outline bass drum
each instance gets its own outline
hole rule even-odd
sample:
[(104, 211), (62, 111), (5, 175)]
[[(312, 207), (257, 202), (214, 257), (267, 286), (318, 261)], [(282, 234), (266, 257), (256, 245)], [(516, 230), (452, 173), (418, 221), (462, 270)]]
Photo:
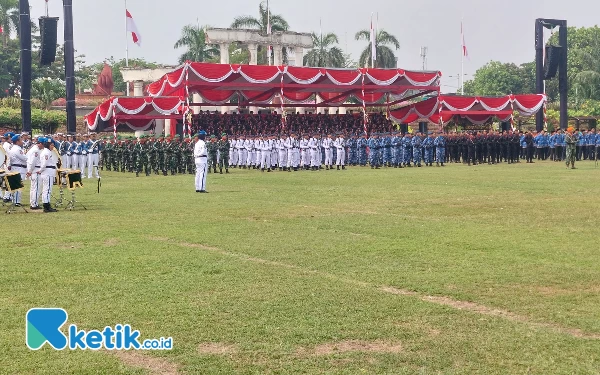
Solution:
[(5, 169), (5, 165), (8, 160), (8, 155), (6, 151), (2, 146), (1, 144), (0, 147), (0, 169)]

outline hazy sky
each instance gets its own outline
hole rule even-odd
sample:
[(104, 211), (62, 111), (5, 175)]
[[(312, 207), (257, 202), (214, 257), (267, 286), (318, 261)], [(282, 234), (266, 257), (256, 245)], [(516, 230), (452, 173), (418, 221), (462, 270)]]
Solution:
[[(457, 76), (461, 69), (460, 21), (464, 22), (465, 36), (470, 58), (465, 61), (465, 74), (471, 74), (491, 59), (520, 64), (534, 59), (534, 19), (542, 17), (568, 20), (570, 26), (594, 26), (600, 18), (600, 0), (509, 0), (499, 1), (477, 0), (425, 0), (415, 1), (391, 0), (269, 0), (272, 13), (284, 15), (292, 31), (303, 32), (319, 31), (319, 21), (322, 20), (323, 32), (334, 32), (338, 35), (341, 48), (349, 51), (356, 61), (365, 45), (354, 40), (354, 34), (360, 29), (369, 29), (371, 11), (379, 15), (379, 28), (387, 30), (399, 39), (401, 47), (397, 52), (400, 67), (406, 69), (421, 69), (420, 46), (428, 46), (427, 69), (440, 70), (444, 74), (443, 91), (456, 91), (457, 79), (448, 76)], [(165, 64), (176, 64), (180, 51), (172, 49), (184, 24), (197, 24), (218, 27), (228, 27), (236, 15), (258, 15), (259, 0), (234, 0), (218, 1), (196, 0), (127, 0), (127, 7), (134, 17), (143, 39), (142, 47), (130, 44), (129, 55)], [(110, 56), (121, 58), (125, 56), (125, 0), (74, 0), (74, 42), (78, 53), (85, 54), (88, 62), (99, 62)], [(50, 16), (61, 16), (58, 40), (62, 40), (62, 0), (49, 0)], [(44, 0), (29, 0), (32, 8), (32, 17), (38, 17), (44, 13)]]

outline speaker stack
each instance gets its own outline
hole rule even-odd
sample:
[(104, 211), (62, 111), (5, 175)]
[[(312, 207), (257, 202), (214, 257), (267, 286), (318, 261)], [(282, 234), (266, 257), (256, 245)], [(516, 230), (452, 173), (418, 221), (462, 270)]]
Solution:
[(41, 39), (40, 60), (41, 65), (46, 66), (50, 65), (56, 60), (57, 38), (57, 33), (58, 17), (40, 17), (39, 22)]

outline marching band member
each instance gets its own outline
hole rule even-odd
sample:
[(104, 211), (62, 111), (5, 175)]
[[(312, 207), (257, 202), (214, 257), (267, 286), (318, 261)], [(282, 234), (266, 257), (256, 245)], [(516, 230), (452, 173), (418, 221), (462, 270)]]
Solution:
[(323, 138), (322, 145), (325, 151), (325, 162), (326, 170), (332, 169), (333, 161), (333, 152), (332, 147), (336, 147), (334, 145), (334, 141), (331, 134), (327, 134), (327, 138)]
[[(24, 180), (26, 179), (27, 166), (27, 157), (23, 149), (23, 142), (20, 135), (14, 135), (12, 138), (12, 146), (9, 155), (11, 162), (11, 172), (17, 172), (21, 175), (21, 179)], [(21, 201), (22, 191), (16, 191), (13, 195), (13, 201), (16, 207), (21, 207)]]
[[(7, 155), (9, 155), (12, 145), (12, 138), (15, 134), (9, 132), (4, 134), (3, 138), (4, 138), (2, 146)], [(4, 203), (8, 203), (11, 199), (11, 195), (7, 189), (2, 188), (0, 191), (0, 195)], [(7, 157), (4, 167), (4, 169), (9, 170), (10, 168), (10, 157)], [(1, 164), (0, 167), (3, 167)]]
[(92, 177), (92, 173), (95, 172), (95, 178), (99, 178), (99, 172), (98, 168), (99, 162), (99, 158), (100, 144), (98, 140), (96, 140), (96, 133), (92, 132), (94, 133), (90, 133), (90, 138), (87, 143), (88, 155), (87, 161), (88, 173), (88, 178), (91, 179)]
[(79, 145), (80, 155), (79, 167), (81, 174), (81, 178), (83, 179), (87, 177), (85, 171), (85, 170), (88, 165), (88, 157), (89, 151), (88, 146), (89, 136), (88, 134), (84, 134), (82, 139)]
[(43, 149), (42, 143), (46, 141), (43, 137), (39, 137), (27, 153), (27, 172), (26, 176), (30, 178), (31, 183), (30, 194), (30, 210), (37, 210), (41, 209), (39, 206), (39, 195), (41, 179), (38, 172), (40, 167), (40, 154)]
[(43, 139), (47, 141), (41, 144), (43, 148), (40, 154), (40, 167), (37, 173), (42, 178), (42, 201), (45, 214), (46, 213), (53, 212), (58, 212), (50, 205), (51, 194), (55, 176), (56, 176), (57, 163), (58, 161), (52, 151), (54, 148), (54, 143), (49, 139)]

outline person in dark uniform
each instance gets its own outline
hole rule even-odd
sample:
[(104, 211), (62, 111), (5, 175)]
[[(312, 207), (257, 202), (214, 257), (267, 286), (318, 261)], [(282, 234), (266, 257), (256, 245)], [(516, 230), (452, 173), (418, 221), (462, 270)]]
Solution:
[(529, 132), (527, 132), (525, 136), (526, 152), (526, 157), (527, 163), (534, 163), (533, 161), (534, 151), (535, 151), (533, 135)]

